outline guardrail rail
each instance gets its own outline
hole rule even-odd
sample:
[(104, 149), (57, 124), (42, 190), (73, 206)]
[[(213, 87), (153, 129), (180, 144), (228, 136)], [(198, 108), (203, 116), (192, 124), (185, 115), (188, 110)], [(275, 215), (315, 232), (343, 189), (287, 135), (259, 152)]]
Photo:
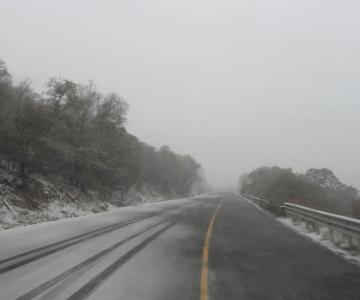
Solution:
[(344, 248), (348, 248), (360, 250), (360, 220), (343, 216), (314, 209), (290, 203), (285, 203), (284, 208), (287, 216), (291, 218), (294, 223), (305, 222), (307, 230), (315, 232), (327, 238), (336, 245)]
[(284, 208), (279, 206), (274, 205), (273, 203), (263, 198), (257, 197), (253, 195), (245, 193), (242, 193), (241, 195), (249, 200), (253, 202), (265, 210), (269, 211), (273, 213), (278, 216), (284, 216), (285, 214)]

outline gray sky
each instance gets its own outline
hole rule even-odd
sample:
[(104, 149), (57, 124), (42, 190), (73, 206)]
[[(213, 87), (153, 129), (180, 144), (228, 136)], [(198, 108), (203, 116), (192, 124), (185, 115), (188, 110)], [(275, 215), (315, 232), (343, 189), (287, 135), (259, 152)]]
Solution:
[(15, 79), (31, 78), (39, 91), (50, 76), (58, 75), (81, 82), (93, 79), (103, 91), (116, 91), (130, 103), (128, 130), (153, 146), (168, 144), (174, 151), (191, 154), (203, 165), (211, 184), (230, 185), (236, 182), (240, 174), (263, 165), (277, 165), (303, 171), (311, 167), (329, 167), (345, 182), (360, 187), (360, 0), (262, 0), (216, 0), (154, 0), (150, 1), (126, 0), (61, 0), (0, 0), (0, 56), (7, 64)]

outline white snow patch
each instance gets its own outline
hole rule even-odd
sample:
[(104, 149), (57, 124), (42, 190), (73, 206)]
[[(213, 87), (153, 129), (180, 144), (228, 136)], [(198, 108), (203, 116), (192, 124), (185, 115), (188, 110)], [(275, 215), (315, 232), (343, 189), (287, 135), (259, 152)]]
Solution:
[(356, 264), (360, 266), (360, 252), (351, 252), (347, 250), (340, 248), (334, 244), (327, 238), (325, 237), (328, 233), (328, 229), (324, 228), (321, 229), (321, 234), (317, 234), (316, 232), (309, 232), (306, 228), (305, 222), (293, 223), (290, 218), (284, 217), (280, 217), (276, 219), (286, 226), (297, 232), (319, 245), (324, 247), (338, 255), (339, 255), (351, 262)]
[[(341, 256), (347, 260), (355, 264), (360, 266), (360, 252), (351, 252), (341, 248), (332, 243), (329, 239), (324, 237), (329, 233), (327, 229), (323, 227), (320, 229), (321, 234), (317, 234), (316, 232), (309, 232), (306, 228), (305, 222), (300, 222), (296, 224), (293, 223), (290, 218), (284, 217), (278, 217), (274, 219), (276, 219), (283, 224), (293, 230), (302, 235), (308, 239), (321, 246), (326, 248), (336, 254)], [(267, 215), (272, 218), (275, 216), (266, 211), (257, 204), (238, 193), (237, 193), (241, 198), (251, 204), (259, 210), (260, 210)]]

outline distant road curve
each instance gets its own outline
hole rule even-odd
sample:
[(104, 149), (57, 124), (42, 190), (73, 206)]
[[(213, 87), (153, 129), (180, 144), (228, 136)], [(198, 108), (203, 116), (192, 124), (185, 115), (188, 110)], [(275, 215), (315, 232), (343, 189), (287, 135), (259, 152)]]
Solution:
[(202, 196), (192, 199), (168, 201), (162, 203), (118, 209), (112, 212), (14, 229), (0, 232), (0, 299), (69, 299), (73, 300), (84, 299), (144, 299), (148, 300), (171, 299), (195, 299), (199, 300), (224, 299), (274, 300), (289, 299), (328, 299), (333, 300), (360, 299), (360, 268), (352, 264), (290, 230), (237, 195), (229, 192)]

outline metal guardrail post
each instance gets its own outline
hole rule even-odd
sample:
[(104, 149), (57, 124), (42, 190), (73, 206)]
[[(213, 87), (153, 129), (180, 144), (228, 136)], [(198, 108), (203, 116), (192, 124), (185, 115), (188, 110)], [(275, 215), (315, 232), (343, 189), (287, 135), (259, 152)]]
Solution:
[(360, 250), (360, 220), (326, 212), (302, 206), (289, 203), (284, 204), (286, 215), (290, 217), (294, 223), (300, 220), (306, 224), (306, 229), (312, 232), (314, 231), (318, 234), (322, 234), (322, 228), (328, 229), (328, 239), (334, 244), (340, 247), (350, 249), (356, 249)]
[[(360, 252), (360, 220), (326, 212), (309, 208), (307, 207), (289, 203), (285, 203), (284, 205), (279, 207), (274, 205), (268, 200), (247, 194), (242, 194), (248, 199), (252, 201), (261, 207), (274, 213), (286, 215), (291, 218), (292, 222), (297, 225), (300, 222), (304, 222), (307, 229), (311, 232), (315, 232), (320, 235), (324, 235), (328, 239), (335, 245), (345, 248), (358, 249)], [(323, 230), (324, 227), (328, 230)]]

